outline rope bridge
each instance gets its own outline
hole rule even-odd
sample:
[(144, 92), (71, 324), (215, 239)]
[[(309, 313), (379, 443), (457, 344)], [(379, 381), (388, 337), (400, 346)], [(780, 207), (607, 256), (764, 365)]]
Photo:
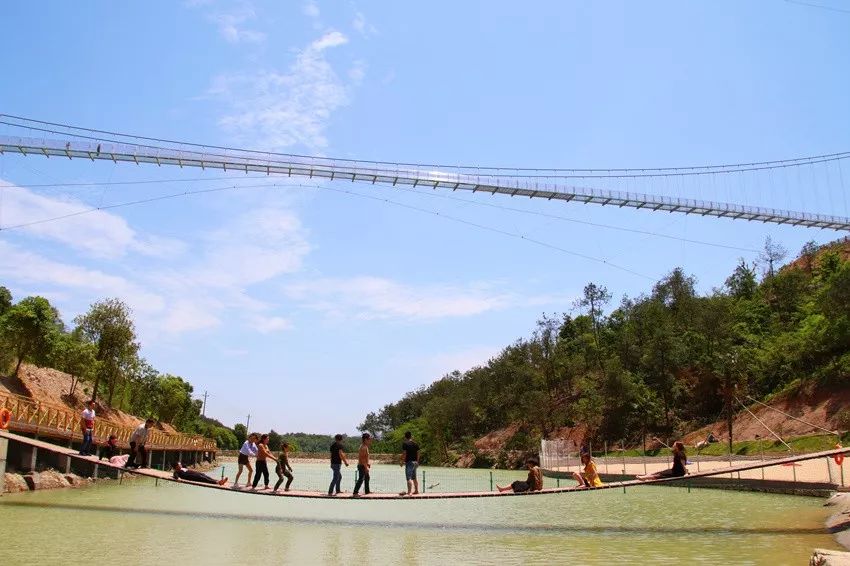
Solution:
[[(551, 173), (535, 174), (511, 174), (500, 168), (455, 167), (399, 164), (284, 154), (208, 146), (165, 140), (154, 140), (149, 143), (128, 143), (152, 139), (113, 133), (107, 136), (96, 130), (66, 126), (70, 131), (33, 126), (44, 122), (24, 120), (23, 124), (0, 120), (0, 125), (69, 137), (63, 138), (25, 137), (0, 135), (0, 154), (13, 153), (23, 155), (131, 163), (164, 165), (292, 177), (385, 185), (457, 190), (590, 204), (772, 223), (850, 232), (850, 218), (838, 216), (694, 199), (568, 185), (564, 181), (577, 176)], [(811, 157), (809, 161), (792, 160), (762, 167), (735, 168), (696, 168), (688, 173), (652, 172), (645, 176), (723, 174), (825, 162)], [(824, 156), (831, 160), (850, 159), (849, 153)], [(623, 174), (612, 169), (607, 176), (617, 178)], [(590, 175), (594, 178), (607, 175)]]
[[(339, 494), (336, 499), (399, 500), (448, 499), (564, 494), (661, 484), (687, 483), (689, 480), (717, 476), (782, 465), (790, 465), (798, 462), (845, 455), (850, 453), (850, 447), (788, 457), (765, 462), (749, 462), (724, 468), (693, 473), (682, 477), (673, 477), (645, 480), (632, 480), (606, 483), (602, 486), (594, 488), (564, 487), (546, 488), (541, 491), (520, 493), (487, 491), (475, 492), (438, 492), (422, 493), (411, 497), (390, 493), (374, 493), (355, 498), (348, 493)], [(293, 490), (288, 492), (256, 491), (209, 484), (175, 480), (171, 473), (153, 469), (136, 469), (130, 470), (102, 462), (98, 462), (96, 458), (79, 455), (75, 450), (1, 430), (0, 437), (32, 446), (71, 458), (89, 462), (124, 472), (159, 480), (189, 484), (210, 489), (272, 497), (327, 498), (326, 494), (322, 492)]]

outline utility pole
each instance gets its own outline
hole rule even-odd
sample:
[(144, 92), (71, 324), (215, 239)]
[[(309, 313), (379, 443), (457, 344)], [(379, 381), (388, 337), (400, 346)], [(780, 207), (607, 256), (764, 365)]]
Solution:
[(205, 390), (203, 398), (202, 415), (203, 416), (205, 416), (205, 410), (208, 394), (209, 393)]
[(250, 423), (250, 419), (251, 415), (249, 413), (247, 417), (246, 428), (246, 434), (250, 434), (250, 429), (249, 427)]
[(733, 451), (733, 409), (732, 400), (733, 396), (732, 391), (732, 384), (731, 371), (727, 366), (725, 373), (725, 393), (727, 408), (727, 416), (728, 442), (728, 446), (730, 461)]

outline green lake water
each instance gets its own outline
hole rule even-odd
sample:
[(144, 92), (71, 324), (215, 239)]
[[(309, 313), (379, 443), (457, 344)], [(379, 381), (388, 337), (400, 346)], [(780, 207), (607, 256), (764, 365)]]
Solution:
[[(562, 495), (425, 501), (318, 500), (260, 497), (143, 479), (76, 490), (62, 490), (5, 495), (0, 501), (0, 565), (59, 564), (100, 564), (110, 560), (123, 564), (361, 564), (806, 564), (814, 547), (839, 548), (822, 526), (829, 511), (818, 498), (653, 486)], [(426, 469), (426, 482), (435, 490), (489, 489), (489, 471)], [(331, 470), (320, 464), (295, 464), (295, 486), (326, 489)], [(405, 485), (400, 467), (375, 465), (373, 490), (398, 491)], [(493, 475), (496, 483), (523, 478), (520, 472), (500, 472)], [(349, 468), (342, 489), (352, 490)], [(225, 471), (232, 477), (232, 465)]]

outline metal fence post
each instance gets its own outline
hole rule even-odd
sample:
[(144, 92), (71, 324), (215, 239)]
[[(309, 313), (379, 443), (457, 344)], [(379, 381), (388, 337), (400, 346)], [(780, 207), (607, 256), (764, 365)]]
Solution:
[(422, 471), (422, 492), (423, 494), (426, 490), (426, 473), (424, 469)]
[(493, 491), (493, 486), (494, 488), (493, 481), (493, 474), (492, 469), (489, 473), (490, 491)]

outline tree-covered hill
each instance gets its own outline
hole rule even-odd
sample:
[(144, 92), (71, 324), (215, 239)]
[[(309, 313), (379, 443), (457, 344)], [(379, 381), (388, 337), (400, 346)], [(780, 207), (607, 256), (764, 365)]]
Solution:
[(757, 266), (742, 260), (721, 286), (702, 296), (695, 291), (695, 279), (678, 267), (638, 297), (625, 297), (612, 305), (612, 293), (600, 283), (587, 283), (582, 296), (567, 313), (541, 316), (531, 336), (515, 341), (482, 366), (450, 374), (368, 415), (359, 428), (386, 438), (385, 447), (391, 450), (403, 430), (410, 429), (423, 441), (430, 463), (451, 463), (462, 453), (474, 452), (473, 440), (519, 422), (518, 432), (508, 441), (508, 448), (535, 450), (541, 437), (548, 437), (561, 427), (580, 424), (587, 428), (587, 440), (599, 442), (637, 441), (649, 433), (673, 438), (719, 419), (733, 399), (746, 394), (762, 399), (790, 387), (836, 387), (850, 382), (850, 242), (845, 239), (823, 247), (807, 243), (796, 260), (777, 270), (785, 251), (768, 240)]

